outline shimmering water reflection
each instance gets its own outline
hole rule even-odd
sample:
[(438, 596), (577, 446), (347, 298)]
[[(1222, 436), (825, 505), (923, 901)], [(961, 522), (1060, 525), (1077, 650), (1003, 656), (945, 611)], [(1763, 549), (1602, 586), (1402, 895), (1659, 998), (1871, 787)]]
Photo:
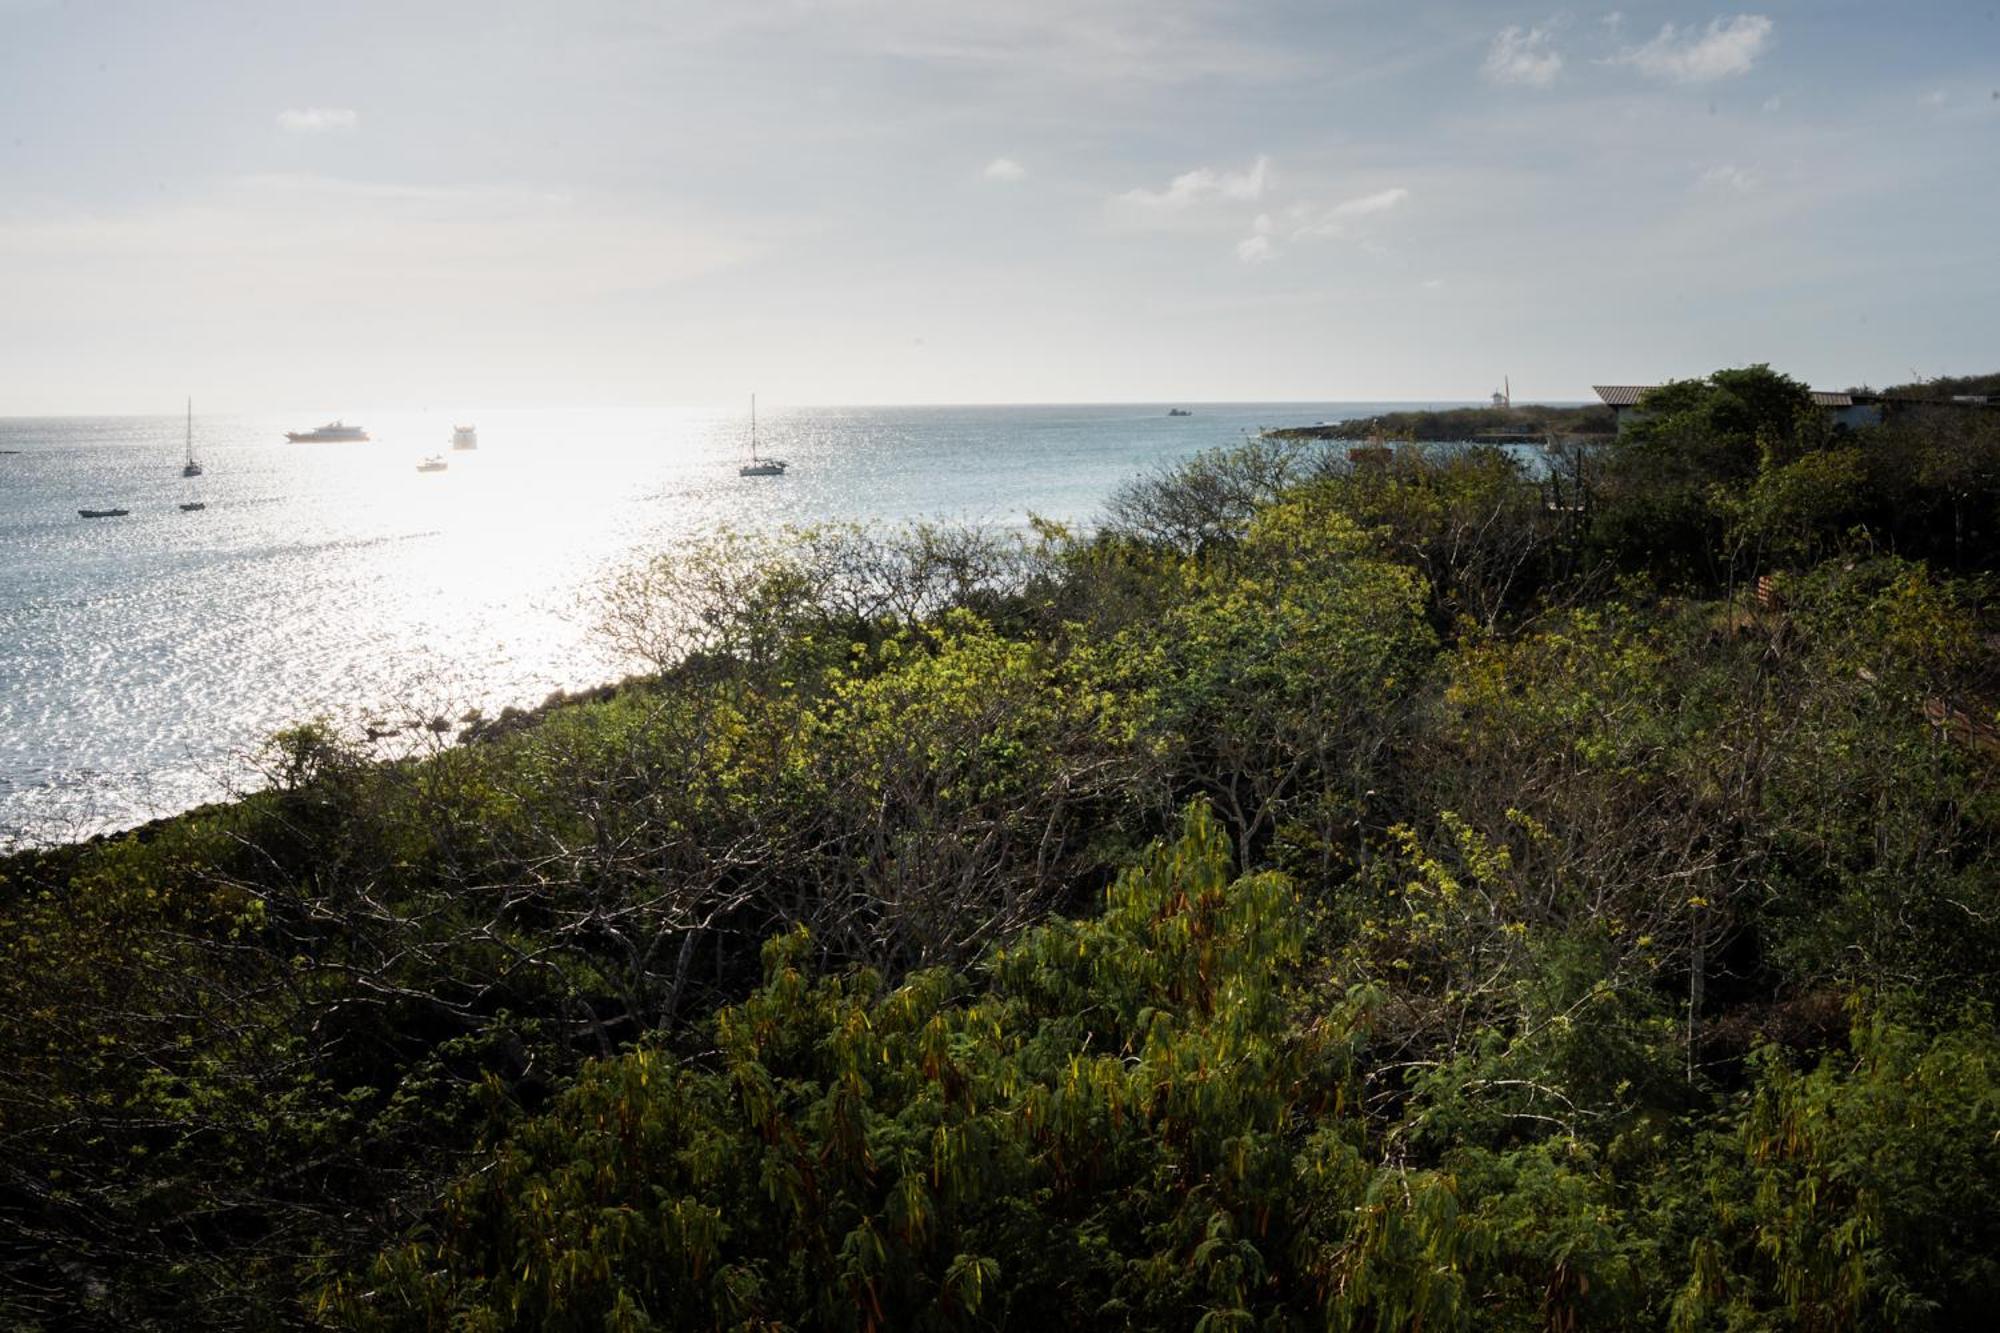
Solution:
[[(717, 527), (930, 517), (1012, 525), (1034, 513), (1086, 521), (1117, 483), (1152, 465), (1271, 426), (1373, 413), (1385, 404), (1210, 406), (1174, 419), (1160, 406), (830, 409), (767, 412), (760, 423), (764, 449), (793, 463), (782, 480), (737, 476), (745, 426), (740, 416), (697, 412), (344, 412), (374, 435), (371, 444), (287, 444), (282, 432), (315, 426), (335, 413), (306, 411), (282, 419), (196, 416), (194, 441), (207, 473), (191, 483), (180, 478), (181, 418), (0, 419), (0, 467), (0, 843), (80, 835), (186, 808), (257, 781), (248, 759), (273, 729), (320, 713), (345, 720), (493, 711), (622, 673), (590, 635), (582, 599), (617, 564)], [(477, 424), (477, 452), (449, 451), (453, 420)], [(130, 508), (126, 519), (80, 520), (81, 508)], [(447, 472), (420, 475), (415, 464), (432, 452), (447, 456)]]

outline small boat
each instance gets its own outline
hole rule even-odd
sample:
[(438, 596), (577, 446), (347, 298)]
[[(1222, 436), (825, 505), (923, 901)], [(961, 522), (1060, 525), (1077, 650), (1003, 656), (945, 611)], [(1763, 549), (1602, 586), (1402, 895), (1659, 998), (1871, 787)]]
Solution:
[(451, 441), (452, 450), (476, 450), (478, 446), (475, 426), (454, 426)]
[(121, 517), (129, 515), (130, 511), (122, 508), (114, 508), (112, 509), (81, 509), (77, 511), (80, 517), (87, 519)]
[(1189, 417), (1194, 414), (1190, 410), (1176, 407), (1171, 409), (1166, 413), (1170, 417)]
[(447, 470), (448, 465), (442, 455), (431, 455), (417, 465), (416, 470), (421, 473), (427, 473), (442, 472)]
[(183, 502), (177, 506), (181, 511), (186, 512), (205, 510), (206, 506), (205, 502), (197, 501)]
[(367, 442), (371, 438), (363, 428), (349, 425), (337, 420), (306, 432), (286, 432), (286, 439), (292, 442)]
[(757, 452), (756, 431), (756, 402), (754, 393), (751, 397), (750, 420), (749, 461), (739, 467), (739, 476), (783, 476), (788, 466), (784, 460), (760, 458)]
[(195, 459), (192, 448), (191, 417), (191, 397), (187, 405), (186, 444), (186, 459), (180, 474), (184, 477), (191, 478), (202, 475), (203, 471), (202, 465)]

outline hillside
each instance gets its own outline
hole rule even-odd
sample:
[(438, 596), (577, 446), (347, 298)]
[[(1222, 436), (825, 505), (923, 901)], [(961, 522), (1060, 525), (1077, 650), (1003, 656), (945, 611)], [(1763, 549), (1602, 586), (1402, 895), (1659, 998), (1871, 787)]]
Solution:
[(1467, 442), (1496, 437), (1607, 436), (1616, 433), (1615, 415), (1610, 408), (1597, 404), (1577, 406), (1522, 405), (1515, 407), (1472, 407), (1436, 410), (1409, 410), (1324, 425), (1284, 428), (1268, 432), (1275, 438), (1298, 440), (1362, 440), (1378, 438), (1391, 442)]
[(1504, 450), (1400, 451), (1371, 468), (1283, 439), (1201, 456), (1126, 487), (1099, 532), (817, 529), (669, 554), (605, 588), (603, 631), (652, 674), (394, 764), (371, 763), (336, 721), (308, 721), (272, 739), (269, 791), (113, 838), (0, 860), (0, 1325), (25, 1328), (1720, 1328), (1976, 1327), (2000, 1292), (2000, 737), (1999, 431), (1815, 433), (1796, 382), (1757, 371), (1725, 378), (1562, 475), (1530, 476)]

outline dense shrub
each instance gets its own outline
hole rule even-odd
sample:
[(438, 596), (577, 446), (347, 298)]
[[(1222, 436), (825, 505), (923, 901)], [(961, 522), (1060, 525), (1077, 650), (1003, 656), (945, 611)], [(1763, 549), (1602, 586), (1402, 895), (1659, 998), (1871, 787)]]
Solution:
[(2000, 1004), (2000, 674), (1990, 609), (2000, 434), (1982, 413), (1937, 407), (1855, 434), (1830, 431), (1794, 382), (1758, 367), (1661, 389), (1641, 430), (1531, 469), (1493, 449), (1367, 454), (1297, 439), (1208, 454), (1128, 488), (1102, 531), (815, 530), (691, 546), (612, 581), (605, 630), (652, 674), (381, 760), (369, 730), (311, 721), (273, 738), (270, 790), (114, 838), (0, 860), (0, 1327), (960, 1326), (1946, 1328), (1974, 1322), (1994, 1287), (1993, 1007)]

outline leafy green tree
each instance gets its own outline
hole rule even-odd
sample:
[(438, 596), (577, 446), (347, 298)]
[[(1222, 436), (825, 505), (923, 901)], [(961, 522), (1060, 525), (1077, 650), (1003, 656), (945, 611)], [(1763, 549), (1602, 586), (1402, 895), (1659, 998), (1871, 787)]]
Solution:
[(1159, 624), (1133, 634), (1128, 642), (1128, 671), (1158, 690), (1160, 718), (1180, 752), (1176, 766), (1222, 810), (1236, 836), (1254, 848), (1288, 822), (1298, 823), (1292, 841), (1324, 866), (1352, 854), (1358, 816), (1386, 761), (1409, 700), (1422, 684), (1436, 639), (1425, 618), (1425, 584), (1416, 571), (1381, 557), (1370, 537), (1318, 490), (1262, 510), (1240, 549), (1186, 566), (1182, 596)]
[(682, 1067), (647, 1048), (587, 1070), (550, 1116), (526, 1123), (455, 1189), (430, 1234), (384, 1253), (368, 1275), (328, 1289), (329, 1310), (360, 1326), (965, 1328), (1037, 1322), (1127, 1327), (1465, 1327), (1481, 1304), (1512, 1326), (1616, 1307), (1630, 1283), (1630, 1254), (1607, 1233), (1593, 1173), (1541, 1154), (1483, 1165), (1495, 1194), (1470, 1217), (1452, 1174), (1370, 1165), (1344, 1095), (1360, 1010), (1301, 1015), (1294, 988), (1307, 936), (1298, 902), (1278, 875), (1229, 879), (1230, 850), (1213, 820), (1195, 806), (1179, 839), (1118, 880), (1099, 920), (1043, 925), (995, 954), (974, 978), (928, 971), (889, 989), (873, 973), (809, 980), (804, 936), (781, 937), (768, 946), (766, 986), (716, 1019), (717, 1059)]
[(1808, 1070), (1795, 1070), (1777, 1050), (1761, 1053), (1754, 1092), (1735, 1132), (1715, 1142), (1709, 1172), (1713, 1219), (1692, 1247), (1690, 1280), (1676, 1302), (1675, 1327), (1933, 1330), (1983, 1326), (2000, 1292), (2000, 1207), (1989, 1184), (2000, 1177), (2000, 1040), (1980, 1016), (1935, 1037), (1902, 1025), (1878, 1007), (1857, 1011), (1848, 1055), (1830, 1054)]

